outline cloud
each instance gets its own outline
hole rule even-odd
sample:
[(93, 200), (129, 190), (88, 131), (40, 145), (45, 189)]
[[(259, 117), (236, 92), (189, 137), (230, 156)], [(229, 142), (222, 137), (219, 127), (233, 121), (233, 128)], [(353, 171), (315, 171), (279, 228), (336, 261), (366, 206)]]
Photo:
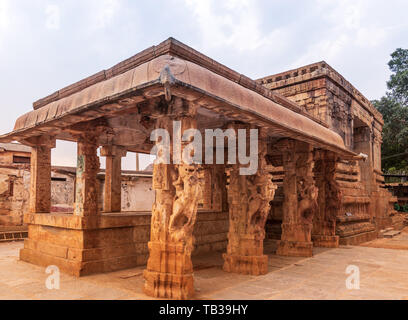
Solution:
[(303, 54), (298, 57), (291, 67), (295, 67), (320, 60), (335, 61), (341, 60), (343, 55), (347, 52), (351, 50), (367, 49), (371, 50), (382, 45), (386, 41), (390, 31), (385, 25), (387, 21), (374, 19), (372, 17), (373, 12), (371, 7), (374, 1), (360, 0), (361, 1), (349, 0), (334, 1), (324, 0), (316, 0), (314, 7), (323, 18), (321, 23), (320, 40), (313, 43), (306, 47)]
[(0, 0), (0, 28), (4, 28), (8, 23), (8, 15), (9, 1), (7, 0)]
[(2, 39), (5, 32), (9, 24), (9, 0), (0, 0), (0, 45), (2, 40)]
[(46, 9), (45, 10), (46, 16), (45, 25), (47, 29), (54, 30), (58, 30), (60, 27), (60, 9), (58, 5), (47, 5)]
[(98, 0), (92, 2), (92, 8), (94, 9), (93, 26), (94, 29), (102, 29), (108, 26), (112, 23), (114, 19), (121, 7), (121, 3), (120, 0)]
[(232, 48), (241, 51), (253, 51), (264, 46), (272, 45), (274, 41), (281, 36), (280, 30), (275, 30), (269, 34), (262, 32), (260, 25), (261, 17), (257, 1), (239, 0), (232, 0), (220, 1), (210, 0), (206, 1), (200, 0), (183, 0), (195, 18), (201, 33), (203, 41), (203, 46), (208, 49), (218, 48), (216, 47)]

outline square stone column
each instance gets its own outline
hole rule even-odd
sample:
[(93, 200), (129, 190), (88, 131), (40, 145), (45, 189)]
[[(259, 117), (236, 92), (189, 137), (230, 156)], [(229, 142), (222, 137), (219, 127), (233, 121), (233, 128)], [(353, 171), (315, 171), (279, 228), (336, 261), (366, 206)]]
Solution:
[(104, 197), (104, 212), (121, 212), (121, 175), (122, 177), (121, 163), (122, 157), (126, 157), (126, 149), (116, 146), (104, 146), (101, 150), (101, 156), (106, 157), (106, 170), (105, 174)]
[[(276, 188), (272, 181), (272, 176), (267, 170), (266, 158), (267, 148), (266, 142), (262, 137), (257, 141), (253, 141), (250, 143), (258, 143), (259, 152), (258, 157), (258, 169), (256, 175), (240, 175), (240, 164), (230, 165), (227, 166), (227, 173), (229, 178), (228, 191), (229, 217), (230, 226), (229, 228), (227, 253), (223, 254), (224, 260), (223, 271), (234, 273), (257, 275), (266, 274), (268, 271), (268, 256), (264, 255), (263, 244), (265, 236), (265, 223), (270, 210), (270, 202), (273, 200)], [(248, 132), (250, 128), (248, 126), (234, 125), (234, 129), (244, 129)]]
[(50, 213), (51, 209), (51, 149), (55, 147), (55, 139), (38, 138), (35, 145), (32, 144), (30, 177), (30, 198), (29, 207), (30, 213)]
[(90, 216), (98, 214), (98, 186), (97, 175), (100, 169), (100, 163), (97, 154), (98, 145), (96, 136), (87, 135), (83, 134), (79, 139), (77, 143), (77, 166), (74, 211), (74, 215), (81, 216)]
[(318, 190), (315, 185), (313, 171), (314, 166), (313, 155), (313, 147), (306, 143), (294, 140), (286, 139), (280, 141), (277, 146), (283, 151), (283, 165), (285, 173), (283, 184), (284, 197), (283, 210), (282, 237), (278, 245), (277, 254), (284, 256), (302, 256), (309, 257), (313, 255), (313, 245), (311, 237), (313, 222), (313, 218), (318, 206), (317, 202)]
[[(149, 257), (146, 270), (144, 272), (144, 292), (148, 295), (158, 298), (175, 299), (190, 299), (194, 294), (193, 266), (191, 259), (191, 253), (193, 249), (193, 231), (196, 220), (197, 209), (201, 193), (201, 186), (202, 182), (200, 178), (201, 165), (195, 164), (186, 164), (183, 159), (179, 164), (174, 164), (176, 151), (171, 146), (171, 164), (155, 162), (153, 174), (153, 187), (156, 192), (156, 199), (152, 209), (151, 234), (151, 240), (148, 245), (149, 251)], [(187, 129), (193, 129), (197, 128), (194, 109), (184, 108), (180, 111), (180, 99), (170, 102), (171, 111), (179, 113), (178, 117), (168, 116), (159, 117), (156, 124), (156, 129), (165, 129), (168, 133), (168, 140), (181, 139), (181, 135), (176, 138), (177, 134), (173, 135), (173, 120), (180, 121), (182, 134)], [(189, 142), (181, 142), (181, 150), (182, 154)], [(161, 150), (159, 155), (166, 151)]]

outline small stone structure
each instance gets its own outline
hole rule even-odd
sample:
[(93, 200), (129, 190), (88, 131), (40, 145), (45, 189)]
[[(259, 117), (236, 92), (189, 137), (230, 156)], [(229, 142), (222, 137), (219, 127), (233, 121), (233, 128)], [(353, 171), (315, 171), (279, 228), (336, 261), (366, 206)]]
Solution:
[(23, 222), (23, 212), (27, 212), (29, 199), (29, 175), (31, 148), (20, 144), (12, 143), (1, 143), (0, 146), (0, 230), (2, 228), (14, 226), (22, 226)]
[[(380, 156), (382, 117), (362, 95), (326, 64), (322, 63), (255, 81), (224, 66), (172, 38), (110, 68), (78, 82), (34, 103), (34, 110), (17, 119), (13, 132), (0, 136), (0, 142), (18, 141), (32, 146), (29, 212), (23, 217), (29, 228), (29, 238), (20, 254), (22, 260), (43, 266), (58, 265), (61, 270), (78, 276), (127, 268), (147, 262), (144, 289), (147, 294), (159, 298), (188, 299), (195, 293), (191, 253), (201, 243), (203, 250), (223, 249), (226, 231), (228, 244), (224, 256), (224, 271), (258, 275), (267, 273), (267, 257), (264, 253), (263, 243), (271, 228), (265, 227), (269, 212), (274, 222), (281, 221), (277, 254), (292, 256), (311, 256), (313, 246), (337, 247), (339, 242), (348, 243), (366, 240), (375, 236), (376, 231), (389, 223), (391, 195), (381, 188)], [(152, 186), (156, 194), (151, 214), (136, 212), (121, 212), (120, 159), (128, 152), (149, 153), (154, 146), (149, 136), (154, 129), (168, 129), (170, 142), (180, 141), (180, 150), (171, 150), (171, 161), (180, 152), (191, 152), (189, 145), (174, 134), (174, 121), (180, 124), (183, 132), (189, 129), (230, 129), (235, 133), (241, 129), (259, 129), (257, 173), (251, 176), (240, 175), (237, 164), (190, 164), (185, 161), (154, 164)], [(54, 213), (51, 209), (51, 151), (57, 139), (73, 141), (78, 145), (74, 213)], [(99, 159), (96, 152), (100, 146), (107, 161), (102, 212), (98, 188)], [(161, 141), (156, 145), (160, 151)]]

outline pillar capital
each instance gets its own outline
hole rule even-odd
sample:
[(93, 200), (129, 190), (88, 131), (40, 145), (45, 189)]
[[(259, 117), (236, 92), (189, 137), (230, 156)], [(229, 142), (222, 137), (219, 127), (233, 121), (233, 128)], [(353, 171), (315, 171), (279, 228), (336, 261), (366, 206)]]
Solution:
[(52, 149), (56, 147), (56, 138), (53, 136), (44, 135), (40, 136), (32, 137), (26, 139), (22, 141), (21, 142), (26, 145), (33, 147), (46, 147)]
[(100, 154), (104, 157), (126, 157), (127, 153), (127, 151), (125, 147), (114, 145), (104, 145), (106, 146), (102, 146)]

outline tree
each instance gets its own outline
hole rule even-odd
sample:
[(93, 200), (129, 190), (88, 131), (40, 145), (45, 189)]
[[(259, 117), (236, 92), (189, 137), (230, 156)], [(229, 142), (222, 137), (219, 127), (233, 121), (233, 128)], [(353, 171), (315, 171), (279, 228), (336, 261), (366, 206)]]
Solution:
[(388, 88), (391, 92), (390, 93), (394, 99), (400, 102), (403, 106), (408, 106), (408, 49), (403, 49), (399, 48), (391, 54), (392, 59), (388, 64), (390, 69), (393, 73), (391, 76), (390, 81), (387, 82)]
[(391, 169), (394, 171), (401, 171), (405, 170), (408, 174), (408, 140), (408, 49), (404, 49), (398, 48), (391, 55), (391, 59), (388, 65), (392, 73), (390, 79), (387, 83), (389, 91), (379, 100), (372, 101), (374, 105), (382, 114), (384, 119), (383, 138), (382, 152), (383, 162), (383, 169), (387, 172)]

